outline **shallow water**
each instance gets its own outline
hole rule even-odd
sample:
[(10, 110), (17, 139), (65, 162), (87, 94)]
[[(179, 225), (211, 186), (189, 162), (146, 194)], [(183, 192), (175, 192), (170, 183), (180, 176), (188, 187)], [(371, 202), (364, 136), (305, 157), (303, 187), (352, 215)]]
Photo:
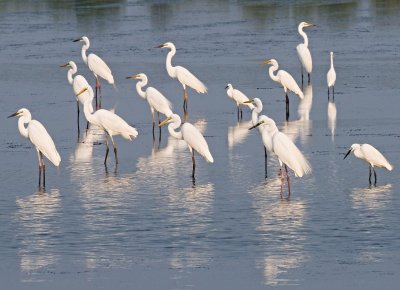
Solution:
[[(0, 279), (3, 289), (124, 289), (133, 287), (147, 289), (261, 289), (272, 287), (300, 289), (393, 289), (399, 284), (400, 239), (398, 183), (399, 145), (398, 78), (400, 6), (396, 1), (325, 2), (313, 1), (273, 1), (268, 4), (257, 1), (115, 1), (105, 4), (101, 1), (0, 1), (0, 8), (0, 68), (2, 131), (0, 142), (2, 193), (0, 197)], [(93, 128), (77, 142), (75, 99), (61, 64), (74, 59), (80, 72), (94, 83), (80, 56), (80, 45), (71, 41), (85, 34), (91, 39), (91, 51), (103, 57), (113, 70), (118, 90), (104, 84), (103, 108), (112, 108), (140, 131), (137, 140), (130, 142), (117, 137), (120, 164), (115, 168), (112, 154), (106, 168), (103, 164), (105, 151), (104, 136)], [(198, 157), (195, 185), (190, 177), (191, 159), (185, 144), (169, 137), (166, 128), (162, 128), (161, 141), (153, 142), (148, 104), (137, 96), (134, 80), (124, 80), (127, 75), (143, 72), (148, 75), (150, 84), (164, 93), (175, 104), (175, 111), (182, 115), (182, 89), (176, 81), (169, 78), (164, 67), (166, 52), (152, 47), (171, 40), (178, 47), (174, 63), (188, 67), (208, 85), (209, 93), (201, 96), (189, 89), (189, 120), (203, 131), (215, 160), (211, 165)], [(313, 174), (302, 179), (291, 176), (292, 194), (289, 200), (280, 198), (279, 164), (273, 156), (268, 159), (268, 178), (264, 179), (264, 160), (261, 140), (257, 130), (248, 131), (250, 113), (245, 109), (242, 123), (237, 123), (235, 106), (228, 98), (224, 89), (228, 81), (252, 97), (259, 96), (264, 102), (264, 113), (275, 119), (280, 129), (292, 138), (312, 164)], [(259, 63), (272, 56), (299, 81), (301, 77), (295, 47), (301, 40), (296, 27), (301, 20), (316, 23), (317, 27), (307, 29), (314, 63), (311, 86), (304, 86), (305, 98), (301, 103), (291, 94), (289, 122), (285, 122), (283, 90), (267, 76), (267, 69)], [(46, 191), (37, 189), (37, 158), (34, 147), (17, 132), (17, 120), (5, 118), (21, 107), (29, 107), (33, 116), (43, 123), (53, 137), (62, 158), (60, 169), (47, 165)], [(378, 169), (378, 187), (368, 187), (368, 167), (352, 156), (343, 161), (344, 153), (351, 144), (365, 142), (378, 147), (396, 168), (391, 172)], [(337, 76), (335, 103), (328, 103), (326, 83), (330, 49), (334, 51)]]

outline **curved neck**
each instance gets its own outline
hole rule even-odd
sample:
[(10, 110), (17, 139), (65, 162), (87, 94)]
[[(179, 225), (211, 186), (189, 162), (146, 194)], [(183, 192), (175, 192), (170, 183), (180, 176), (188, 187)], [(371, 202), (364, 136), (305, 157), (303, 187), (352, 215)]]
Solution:
[(253, 125), (256, 125), (258, 122), (258, 118), (259, 112), (260, 114), (263, 108), (262, 103), (260, 101), (256, 100), (254, 103), (254, 107), (255, 106), (253, 110), (252, 111), (252, 121)]
[(233, 96), (233, 88), (231, 87), (230, 86), (227, 90), (227, 94), (231, 99)]
[(77, 68), (76, 67), (72, 67), (68, 70), (68, 74), (67, 75), (69, 84), (72, 85), (73, 83), (73, 75), (77, 72)]
[(299, 27), (298, 30), (299, 34), (303, 37), (304, 41), (304, 44), (307, 48), (308, 46), (308, 38), (306, 34), (303, 30), (303, 27)]
[(25, 117), (20, 117), (18, 121), (18, 128), (20, 133), (23, 137), (28, 138), (28, 130), (25, 126), (25, 125), (23, 124), (28, 123), (31, 121), (31, 118), (30, 118), (23, 116)]
[(136, 84), (136, 89), (139, 95), (144, 99), (146, 99), (146, 96), (145, 91), (142, 90), (143, 87), (147, 85), (148, 81), (145, 77), (144, 79), (142, 79), (138, 82)]
[(171, 136), (177, 139), (183, 140), (182, 132), (180, 131), (174, 131), (181, 126), (181, 122), (175, 122), (168, 125), (168, 130)]
[(274, 73), (277, 69), (278, 71), (278, 65), (274, 65), (270, 67), (269, 70), (269, 75), (271, 78), (273, 80), (277, 82), (279, 82), (280, 81), (277, 75), (274, 75)]
[(168, 73), (170, 77), (175, 78), (176, 76), (175, 70), (173, 66), (172, 65), (172, 57), (175, 55), (176, 51), (175, 47), (172, 47), (170, 51), (167, 55), (166, 62), (166, 68)]
[(87, 57), (86, 52), (90, 45), (90, 44), (85, 43), (82, 47), (81, 53), (83, 61), (84, 61), (86, 65), (88, 64), (88, 60)]
[(94, 117), (92, 113), (93, 111), (93, 107), (91, 105), (91, 101), (85, 101), (84, 106), (84, 114), (88, 122), (96, 125), (95, 117)]

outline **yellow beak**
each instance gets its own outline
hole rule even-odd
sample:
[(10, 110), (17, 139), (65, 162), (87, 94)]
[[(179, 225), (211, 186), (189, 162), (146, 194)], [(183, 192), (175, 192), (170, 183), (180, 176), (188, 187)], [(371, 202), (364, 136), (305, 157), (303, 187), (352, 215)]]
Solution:
[(247, 104), (249, 103), (253, 103), (254, 101), (254, 99), (248, 99), (250, 100), (243, 102)]
[(135, 79), (139, 78), (139, 74), (136, 74), (126, 77), (126, 79)]
[(267, 59), (269, 60), (262, 61), (261, 64), (265, 65), (271, 63), (271, 59)]
[(65, 67), (69, 66), (69, 63), (65, 63), (67, 64), (60, 65), (60, 67)]
[(82, 89), (81, 91), (76, 94), (76, 96), (80, 96), (80, 95), (88, 90), (87, 86), (86, 88)]
[(308, 27), (313, 26), (317, 26), (315, 24), (311, 23), (306, 23), (305, 26)]
[(158, 126), (160, 127), (168, 123), (172, 118), (171, 117), (167, 117), (166, 119), (161, 122)]

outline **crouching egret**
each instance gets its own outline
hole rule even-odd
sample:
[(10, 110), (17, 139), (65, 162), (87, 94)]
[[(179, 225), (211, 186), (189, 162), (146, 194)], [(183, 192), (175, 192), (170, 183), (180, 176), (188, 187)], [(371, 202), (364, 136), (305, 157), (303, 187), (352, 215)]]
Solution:
[[(142, 88), (147, 85), (148, 81), (147, 74), (141, 73), (133, 75), (127, 77), (127, 79), (139, 79), (140, 81), (136, 83), (136, 88), (137, 92), (142, 98), (147, 100), (148, 104), (149, 104), (152, 115), (153, 135), (154, 137), (154, 124), (155, 126), (154, 115), (155, 111), (157, 111), (159, 119), (159, 113), (164, 114), (167, 118), (173, 114), (172, 110), (172, 105), (170, 101), (160, 92), (156, 89), (152, 87), (148, 87), (144, 92)], [(159, 121), (160, 123), (160, 118)]]
[(328, 94), (328, 101), (329, 99), (330, 87), (332, 87), (333, 101), (334, 99), (334, 87), (336, 79), (336, 73), (334, 67), (333, 60), (334, 56), (333, 52), (330, 52), (330, 63), (331, 63), (329, 71), (327, 72), (327, 76)]
[[(228, 83), (225, 89), (227, 90), (227, 95), (234, 101), (235, 101), (237, 108), (237, 114), (238, 120), (242, 118), (242, 108), (241, 110), (240, 106), (248, 106), (252, 111), (254, 107), (255, 106), (251, 103), (248, 103), (249, 99), (246, 95), (239, 90), (233, 88), (232, 84)], [(239, 115), (239, 110), (240, 112), (240, 118)]]
[(175, 45), (171, 42), (167, 42), (156, 47), (157, 48), (169, 48), (170, 50), (167, 55), (166, 62), (166, 68), (168, 73), (170, 77), (178, 80), (182, 84), (184, 92), (184, 103), (183, 105), (184, 111), (187, 111), (187, 107), (188, 97), (186, 89), (186, 85), (197, 91), (197, 93), (207, 93), (207, 87), (195, 76), (191, 72), (185, 68), (181, 66), (172, 66), (172, 57), (176, 54), (176, 50)]
[(303, 85), (303, 68), (308, 74), (308, 83), (310, 83), (310, 75), (312, 71), (312, 59), (310, 51), (308, 47), (308, 39), (307, 35), (303, 30), (304, 26), (305, 27), (315, 26), (315, 24), (305, 22), (301, 22), (298, 26), (298, 30), (299, 34), (303, 37), (304, 41), (304, 43), (300, 43), (296, 48), (301, 65), (302, 83)]
[[(90, 111), (90, 100), (87, 99), (84, 104), (84, 113), (87, 120), (92, 124), (97, 126), (103, 130), (106, 134), (106, 153), (104, 161), (104, 165), (106, 163), (109, 151), (108, 137), (110, 137), (113, 145), (116, 165), (118, 164), (117, 151), (117, 147), (113, 139), (113, 135), (121, 135), (124, 139), (131, 140), (135, 139), (138, 134), (137, 130), (133, 127), (129, 125), (120, 117), (114, 113), (108, 110), (100, 109), (95, 112), (94, 113)], [(81, 92), (78, 93), (78, 96), (83, 93), (88, 89), (84, 88)]]
[[(175, 139), (183, 140), (186, 142), (192, 155), (192, 160), (193, 166), (192, 173), (192, 177), (194, 179), (196, 163), (195, 165), (194, 151), (197, 151), (207, 162), (212, 163), (214, 162), (213, 158), (211, 154), (207, 143), (205, 139), (198, 129), (190, 123), (186, 122), (181, 126), (181, 118), (176, 114), (172, 114), (171, 116), (162, 121), (159, 125), (160, 127), (168, 123), (170, 123), (168, 126), (168, 130), (171, 136), (177, 138)], [(180, 127), (182, 131), (174, 131)]]
[[(100, 82), (99, 77), (102, 78), (112, 85), (115, 86), (114, 78), (110, 69), (106, 63), (98, 56), (95, 54), (91, 53), (88, 55), (86, 55), (86, 51), (90, 46), (90, 42), (87, 36), (83, 36), (80, 38), (73, 41), (76, 42), (83, 42), (83, 44), (81, 52), (82, 58), (85, 63), (88, 67), (90, 71), (94, 74), (96, 81), (96, 89), (95, 93), (96, 105), (96, 109), (101, 108), (101, 86)], [(97, 95), (99, 94), (100, 99), (98, 103)]]
[[(80, 102), (83, 106), (84, 104), (86, 99), (90, 99), (90, 103), (91, 111), (93, 111), (93, 108), (91, 103), (94, 96), (92, 88), (88, 83), (86, 79), (82, 75), (78, 75), (74, 76), (73, 75), (77, 73), (77, 67), (74, 61), (69, 61), (69, 62), (60, 66), (61, 67), (67, 67), (71, 68), (68, 71), (67, 76), (69, 84), (72, 85), (75, 97), (76, 97), (77, 105), (77, 116), (78, 132), (78, 136), (80, 131), (79, 122), (79, 115), (80, 111), (79, 104)], [(83, 88), (87, 88), (89, 89), (77, 97), (77, 95)]]
[[(45, 164), (43, 158), (43, 154), (48, 159), (56, 166), (58, 167), (61, 161), (60, 156), (51, 137), (45, 128), (40, 122), (36, 120), (32, 120), (30, 111), (25, 108), (21, 108), (16, 112), (8, 117), (8, 118), (16, 116), (20, 117), (18, 121), (18, 127), (20, 134), (24, 137), (29, 139), (35, 147), (38, 154), (39, 172), (39, 188), (42, 183), (45, 188)], [(28, 123), (27, 127), (24, 126)], [(43, 180), (43, 183), (40, 182)]]
[(304, 156), (290, 138), (286, 135), (278, 130), (277, 126), (273, 120), (265, 116), (260, 116), (259, 121), (254, 127), (263, 126), (262, 129), (266, 131), (263, 136), (263, 141), (266, 148), (276, 154), (279, 160), (280, 165), (281, 185), (281, 195), (283, 191), (284, 177), (282, 165), (285, 165), (289, 197), (291, 192), (290, 189), (290, 181), (287, 168), (288, 167), (293, 170), (296, 176), (301, 177), (307, 174), (311, 173), (312, 169), (309, 163)]
[(287, 95), (288, 90), (291, 91), (297, 95), (301, 99), (305, 98), (304, 97), (303, 93), (292, 76), (287, 72), (283, 70), (279, 70), (275, 76), (274, 73), (279, 68), (278, 63), (275, 59), (269, 59), (264, 61), (263, 60), (262, 64), (272, 64), (272, 65), (269, 69), (269, 75), (272, 80), (279, 83), (284, 89), (286, 100), (286, 120), (290, 119), (289, 118), (289, 102), (288, 93)]
[(373, 169), (375, 180), (374, 184), (376, 187), (377, 179), (376, 173), (374, 167), (385, 168), (390, 171), (394, 168), (381, 153), (375, 148), (369, 144), (352, 144), (350, 148), (344, 157), (344, 160), (352, 151), (355, 156), (359, 159), (366, 161), (369, 165), (369, 183), (371, 186), (371, 168)]

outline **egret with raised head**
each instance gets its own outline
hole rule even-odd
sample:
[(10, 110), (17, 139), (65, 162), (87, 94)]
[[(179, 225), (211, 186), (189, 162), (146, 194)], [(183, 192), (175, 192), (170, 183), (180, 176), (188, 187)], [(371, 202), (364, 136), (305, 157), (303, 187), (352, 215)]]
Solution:
[(330, 68), (328, 72), (327, 73), (327, 77), (328, 95), (328, 101), (329, 99), (330, 89), (332, 86), (332, 91), (333, 99), (334, 101), (334, 88), (336, 80), (336, 74), (333, 62), (334, 54), (333, 52), (330, 52)]
[(303, 69), (307, 72), (308, 76), (308, 83), (310, 83), (310, 75), (312, 71), (312, 59), (310, 51), (308, 47), (308, 38), (307, 34), (303, 31), (303, 28), (306, 27), (314, 26), (316, 25), (311, 23), (305, 22), (301, 22), (298, 26), (298, 30), (299, 34), (303, 37), (304, 42), (299, 44), (298, 44), (296, 48), (301, 65), (302, 85), (303, 83)]

